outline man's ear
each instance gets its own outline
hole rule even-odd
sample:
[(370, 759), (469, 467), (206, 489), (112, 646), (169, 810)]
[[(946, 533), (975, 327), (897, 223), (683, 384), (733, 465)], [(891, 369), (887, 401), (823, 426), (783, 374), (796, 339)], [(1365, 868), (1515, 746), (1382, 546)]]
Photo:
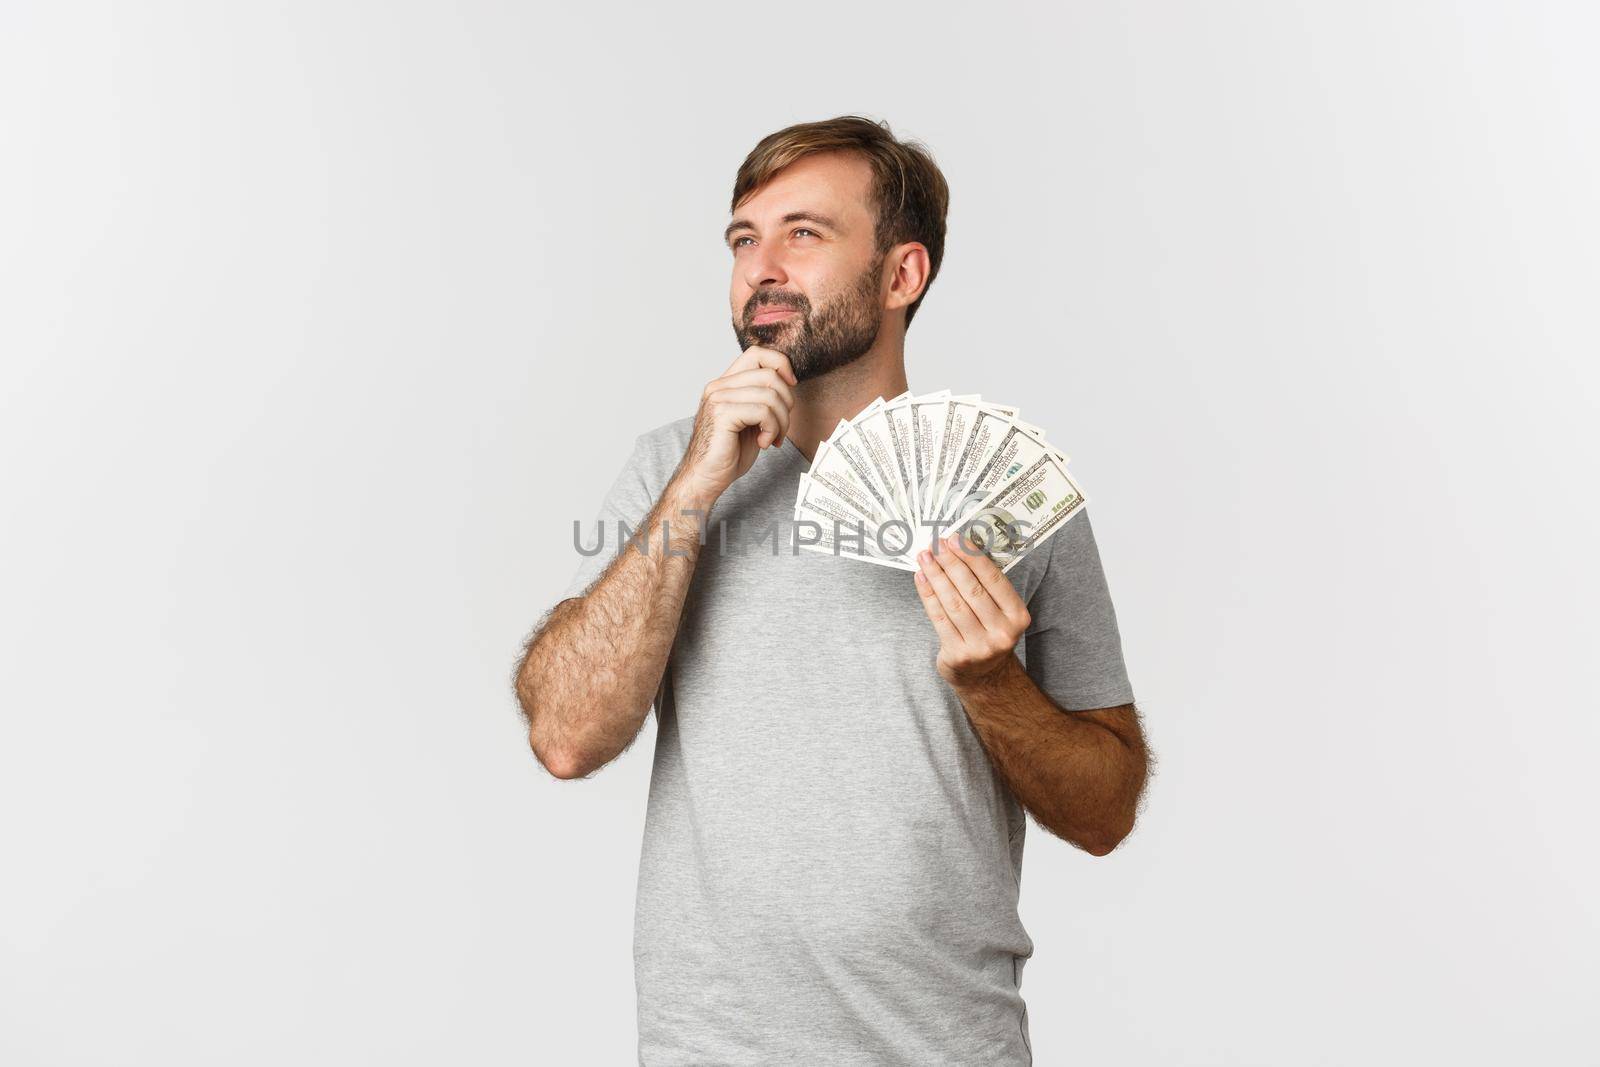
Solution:
[(885, 270), (889, 272), (890, 287), (886, 300), (886, 309), (890, 310), (909, 306), (920, 296), (927, 284), (930, 261), (926, 247), (919, 242), (907, 242), (891, 248), (885, 258)]

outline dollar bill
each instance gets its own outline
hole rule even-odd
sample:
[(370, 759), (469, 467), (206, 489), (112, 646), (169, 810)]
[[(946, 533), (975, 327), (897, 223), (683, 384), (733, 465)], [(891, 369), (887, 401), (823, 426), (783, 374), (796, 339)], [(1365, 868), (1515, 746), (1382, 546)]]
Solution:
[(895, 443), (896, 431), (891, 420), (892, 406), (887, 403), (871, 407), (864, 413), (851, 421), (852, 431), (873, 474), (884, 491), (893, 516), (914, 525), (916, 515), (911, 504), (914, 492)]
[(925, 503), (932, 494), (934, 475), (944, 421), (944, 414), (949, 405), (949, 389), (923, 396), (910, 400), (914, 481), (919, 517), (926, 514)]
[[(810, 479), (829, 491), (843, 504), (849, 508), (862, 520), (876, 525), (884, 523), (895, 517), (884, 511), (878, 500), (859, 482), (849, 461), (829, 440), (819, 443), (809, 474)], [(806, 488), (806, 482), (802, 478), (796, 500), (797, 507)]]
[(974, 395), (952, 396), (943, 410), (943, 424), (932, 477), (930, 494), (923, 499), (924, 508), (921, 517), (926, 520), (937, 519), (939, 507), (948, 489), (956, 457), (979, 410), (981, 397)]
[(959, 524), (968, 542), (986, 554), (1005, 573), (1058, 530), (1087, 504), (1087, 499), (1055, 454), (1046, 453), (1008, 479)]
[(948, 484), (943, 498), (935, 508), (935, 517), (943, 519), (953, 517), (953, 512), (966, 498), (973, 484), (1000, 446), (1003, 437), (1013, 424), (1015, 415), (1005, 415), (1001, 410), (981, 404), (973, 414), (971, 424), (958, 452), (954, 457)]
[(793, 516), (797, 523), (808, 519), (819, 528), (818, 540), (813, 544), (801, 538), (800, 548), (857, 558), (903, 569), (915, 569), (914, 565), (902, 557), (909, 546), (909, 530), (903, 522), (874, 523), (865, 519), (831, 490), (807, 474), (802, 474)]
[(891, 398), (877, 397), (852, 418), (839, 420), (828, 440), (821, 442), (797, 488), (793, 517), (821, 530), (800, 547), (905, 570), (918, 570), (917, 556), (939, 529), (959, 528), (1006, 572), (1085, 507), (1086, 498), (1066, 469), (1070, 457), (1046, 440), (1044, 429), (1021, 418), (1018, 407), (984, 400), (980, 395), (941, 391), (918, 395), (907, 391)]
[[(954, 492), (947, 514), (953, 516), (965, 516), (1006, 480), (1044, 455), (1055, 453), (1053, 447), (1046, 442), (1038, 428), (1017, 420), (1013, 420), (1005, 426), (1004, 432), (981, 469), (959, 490), (959, 499)], [(1066, 464), (1066, 457), (1057, 453), (1062, 464)]]
[(906, 518), (914, 520), (920, 515), (920, 499), (916, 487), (912, 433), (912, 410), (909, 398), (904, 395), (891, 401), (883, 408), (894, 453), (897, 471), (907, 510), (903, 513)]
[[(827, 440), (833, 450), (849, 468), (860, 488), (871, 497), (878, 511), (886, 515), (897, 514), (889, 491), (873, 470), (873, 463), (861, 438), (857, 435), (855, 426), (850, 420), (840, 420), (833, 433)], [(882, 404), (880, 398), (873, 404)]]

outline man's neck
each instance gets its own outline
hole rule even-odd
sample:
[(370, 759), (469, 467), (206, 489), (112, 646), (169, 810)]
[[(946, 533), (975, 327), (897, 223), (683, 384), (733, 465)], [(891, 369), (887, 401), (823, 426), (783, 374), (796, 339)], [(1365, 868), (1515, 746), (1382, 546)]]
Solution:
[(880, 395), (887, 400), (907, 390), (908, 386), (905, 369), (903, 346), (881, 349), (876, 347), (858, 360), (818, 378), (802, 382), (795, 388), (796, 402), (792, 411), (788, 437), (808, 460), (814, 457), (819, 443), (831, 435), (840, 419), (851, 419)]

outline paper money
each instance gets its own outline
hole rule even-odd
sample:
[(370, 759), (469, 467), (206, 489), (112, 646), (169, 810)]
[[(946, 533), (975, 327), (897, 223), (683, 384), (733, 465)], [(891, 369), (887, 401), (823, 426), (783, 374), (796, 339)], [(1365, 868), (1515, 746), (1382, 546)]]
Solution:
[(908, 404), (911, 412), (913, 463), (917, 501), (916, 515), (924, 514), (923, 500), (932, 495), (932, 484), (945, 411), (948, 405), (949, 391), (944, 390), (924, 397), (913, 397)]
[(966, 435), (952, 461), (948, 486), (935, 510), (937, 518), (951, 518), (953, 510), (967, 495), (976, 478), (994, 455), (1002, 437), (1012, 424), (1014, 416), (1007, 416), (994, 409), (980, 406), (974, 414)]
[(1028, 553), (1037, 547), (1083, 508), (1087, 499), (1054, 453), (1046, 453), (1009, 479), (959, 524), (974, 545), (985, 552), (1004, 571), (1008, 571)]
[(909, 543), (909, 530), (892, 521), (876, 522), (867, 520), (830, 489), (808, 474), (802, 474), (794, 512), (794, 520), (815, 523), (815, 541), (797, 536), (798, 547), (843, 555), (905, 569), (914, 569), (914, 564), (903, 557)]
[(918, 570), (917, 554), (937, 537), (959, 529), (972, 550), (981, 551), (1007, 572), (1082, 510), (1088, 500), (1067, 470), (1068, 456), (1047, 441), (1043, 429), (1021, 419), (1018, 408), (983, 400), (979, 395), (940, 392), (875, 399), (850, 420), (840, 420), (831, 436), (820, 444), (797, 488), (794, 518), (812, 525), (800, 547), (905, 570)]
[(895, 442), (896, 431), (891, 427), (890, 406), (886, 404), (871, 408), (864, 414), (851, 421), (854, 437), (859, 443), (871, 471), (887, 495), (887, 502), (897, 516), (911, 515), (914, 495), (909, 476)]

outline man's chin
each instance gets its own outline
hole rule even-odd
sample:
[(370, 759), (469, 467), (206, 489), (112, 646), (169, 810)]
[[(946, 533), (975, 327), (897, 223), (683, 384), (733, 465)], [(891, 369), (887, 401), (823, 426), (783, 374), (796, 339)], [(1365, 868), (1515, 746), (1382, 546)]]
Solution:
[(787, 335), (790, 323), (786, 320), (774, 323), (748, 327), (745, 331), (746, 347), (752, 346), (773, 347)]

